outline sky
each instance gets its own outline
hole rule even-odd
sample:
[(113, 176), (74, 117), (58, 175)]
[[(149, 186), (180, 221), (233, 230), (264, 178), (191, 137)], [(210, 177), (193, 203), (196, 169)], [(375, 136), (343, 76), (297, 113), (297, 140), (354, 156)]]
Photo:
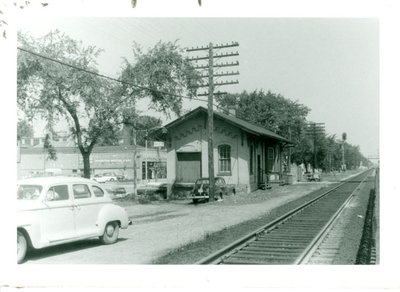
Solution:
[[(153, 46), (160, 41), (177, 41), (182, 48), (224, 43), (238, 42), (240, 47), (231, 49), (239, 52), (239, 56), (231, 59), (225, 58), (222, 62), (239, 60), (240, 66), (227, 69), (240, 71), (239, 84), (221, 87), (221, 91), (234, 92), (261, 90), (274, 92), (305, 105), (311, 109), (308, 120), (325, 124), (326, 132), (340, 138), (343, 132), (347, 132), (347, 141), (354, 145), (359, 145), (362, 153), (366, 156), (376, 156), (379, 150), (379, 22), (377, 18), (196, 18), (106, 18), (98, 17), (58, 18), (45, 18), (19, 23), (19, 29), (36, 37), (42, 36), (51, 30), (58, 29), (76, 40), (81, 40), (84, 45), (93, 45), (104, 50), (98, 59), (100, 73), (117, 78), (122, 65), (122, 58), (133, 59), (132, 48), (133, 41), (139, 44), (145, 49)], [(190, 109), (207, 103), (185, 101), (184, 109)], [(160, 114), (148, 110), (148, 105), (145, 100), (141, 105), (144, 114)], [(169, 121), (164, 115), (163, 122)]]

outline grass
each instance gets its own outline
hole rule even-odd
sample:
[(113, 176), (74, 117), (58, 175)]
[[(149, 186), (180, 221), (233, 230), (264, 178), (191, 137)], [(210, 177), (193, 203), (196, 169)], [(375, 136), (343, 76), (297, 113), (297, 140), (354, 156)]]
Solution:
[(357, 255), (356, 264), (361, 265), (366, 265), (370, 264), (371, 256), (371, 249), (374, 243), (373, 234), (372, 227), (373, 229), (373, 219), (375, 203), (375, 190), (371, 189), (368, 203), (368, 207), (366, 212), (365, 219), (361, 241)]

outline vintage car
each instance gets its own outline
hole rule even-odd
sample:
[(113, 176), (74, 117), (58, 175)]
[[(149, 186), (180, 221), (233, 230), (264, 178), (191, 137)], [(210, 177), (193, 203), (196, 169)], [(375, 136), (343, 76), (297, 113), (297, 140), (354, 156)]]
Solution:
[[(201, 178), (196, 180), (195, 184), (192, 191), (190, 195), (190, 197), (193, 201), (193, 203), (197, 203), (201, 200), (209, 201), (209, 178)], [(227, 195), (228, 190), (224, 178), (220, 177), (215, 177), (215, 187), (214, 196), (215, 200), (222, 200), (224, 195)]]
[(118, 178), (116, 174), (112, 173), (104, 173), (100, 175), (99, 174), (95, 175), (92, 179), (96, 181), (97, 182), (101, 183), (110, 182), (114, 182), (118, 180)]
[(113, 204), (109, 194), (97, 183), (88, 179), (72, 177), (44, 177), (40, 178), (32, 178), (18, 181), (17, 200), (17, 254), (18, 264), (23, 261), (27, 252), (31, 248), (37, 249), (74, 241), (96, 237), (104, 244), (112, 244), (118, 240), (119, 228), (126, 229), (131, 223), (128, 218), (127, 212), (121, 207)]
[(305, 173), (305, 178), (306, 176), (307, 181), (320, 181), (321, 179), (319, 172), (316, 172), (312, 173)]

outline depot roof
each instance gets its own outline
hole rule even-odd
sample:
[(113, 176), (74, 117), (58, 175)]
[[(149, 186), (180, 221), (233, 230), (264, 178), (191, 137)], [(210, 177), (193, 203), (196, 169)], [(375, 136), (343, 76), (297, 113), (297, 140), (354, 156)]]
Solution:
[[(213, 113), (214, 117), (225, 121), (253, 135), (258, 136), (270, 138), (291, 144), (293, 143), (289, 140), (263, 127), (259, 126), (238, 118), (234, 116), (214, 111)], [(181, 117), (164, 126), (167, 129), (175, 126), (180, 124), (193, 117), (200, 113), (208, 115), (208, 110), (201, 106), (200, 106), (195, 109), (187, 113)]]

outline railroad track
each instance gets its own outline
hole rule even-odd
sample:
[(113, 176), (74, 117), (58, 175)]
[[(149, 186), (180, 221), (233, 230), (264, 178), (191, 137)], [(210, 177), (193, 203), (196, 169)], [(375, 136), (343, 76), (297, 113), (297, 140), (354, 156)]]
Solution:
[(369, 175), (372, 170), (368, 170), (330, 189), (319, 196), (302, 205), (224, 248), (196, 263), (199, 264), (302, 264), (307, 263), (325, 237), (329, 232), (344, 208), (350, 201), (356, 191)]

